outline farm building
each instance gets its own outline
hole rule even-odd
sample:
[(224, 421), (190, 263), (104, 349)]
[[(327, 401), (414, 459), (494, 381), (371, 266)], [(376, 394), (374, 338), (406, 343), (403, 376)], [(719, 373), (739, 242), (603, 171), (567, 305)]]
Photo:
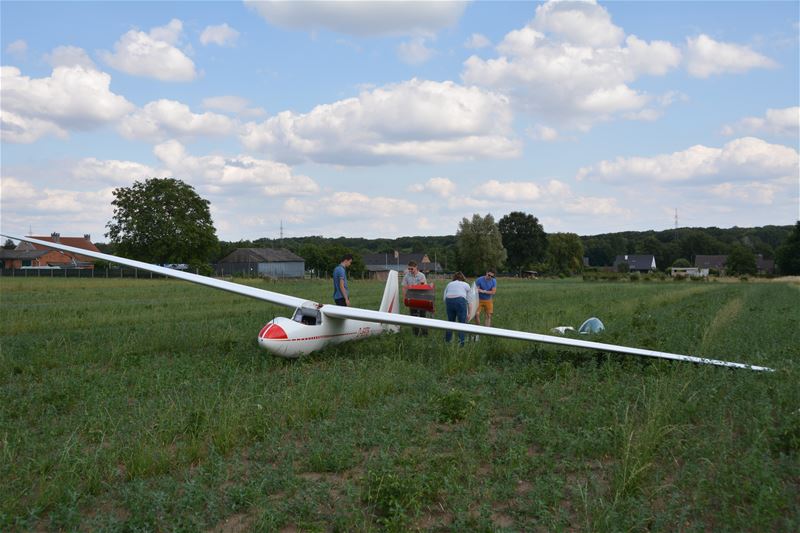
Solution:
[(640, 272), (645, 273), (656, 270), (656, 263), (654, 255), (617, 255), (613, 264), (614, 270), (619, 270), (620, 265), (627, 264), (630, 272)]
[[(703, 268), (713, 269), (724, 275), (728, 256), (726, 255), (697, 255), (695, 258), (695, 266)], [(775, 269), (774, 259), (765, 259), (762, 254), (756, 254), (756, 265), (758, 274), (775, 274)]]
[(441, 266), (436, 262), (431, 261), (427, 254), (421, 253), (384, 253), (382, 254), (364, 254), (363, 260), (370, 277), (374, 279), (386, 280), (390, 271), (401, 272), (406, 270), (408, 262), (413, 261), (417, 263), (419, 270), (427, 274), (431, 272), (442, 272)]
[(304, 259), (285, 249), (261, 248), (238, 248), (215, 264), (216, 275), (239, 275), (281, 278), (303, 278), (305, 273), (305, 264)]
[[(0, 254), (4, 268), (40, 267), (41, 268), (48, 267), (94, 269), (93, 259), (86, 256), (53, 250), (40, 245), (26, 242), (22, 242), (13, 250), (3, 250)], [(101, 251), (90, 241), (90, 235), (86, 234), (82, 237), (63, 237), (58, 233), (53, 233), (49, 236), (38, 236), (32, 237), (39, 240), (58, 243), (95, 252)]]

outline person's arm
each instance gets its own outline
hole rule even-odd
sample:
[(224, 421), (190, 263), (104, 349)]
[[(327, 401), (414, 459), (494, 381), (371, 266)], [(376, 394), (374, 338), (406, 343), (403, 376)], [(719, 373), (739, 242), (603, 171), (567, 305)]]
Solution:
[(350, 306), (349, 295), (345, 286), (345, 282), (343, 277), (339, 279), (339, 285), (340, 291), (344, 298), (347, 306)]
[(496, 281), (495, 283), (491, 289), (489, 290), (484, 291), (484, 293), (488, 294), (493, 295), (496, 293)]

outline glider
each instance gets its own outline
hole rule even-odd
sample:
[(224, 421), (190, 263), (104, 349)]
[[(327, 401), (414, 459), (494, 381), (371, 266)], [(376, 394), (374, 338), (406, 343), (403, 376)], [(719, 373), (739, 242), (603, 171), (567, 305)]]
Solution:
[[(258, 345), (281, 357), (296, 358), (330, 345), (399, 330), (399, 326), (412, 326), (521, 340), (607, 352), (626, 354), (758, 371), (775, 371), (766, 367), (652, 350), (533, 333), (515, 330), (452, 322), (399, 314), (399, 292), (397, 275), (388, 277), (380, 307), (377, 311), (319, 303), (292, 296), (129, 259), (28, 237), (1, 235), (15, 240), (24, 241), (69, 253), (73, 253), (148, 271), (288, 307), (294, 309), (293, 317), (276, 317), (259, 330)], [(469, 313), (474, 313), (474, 301)]]

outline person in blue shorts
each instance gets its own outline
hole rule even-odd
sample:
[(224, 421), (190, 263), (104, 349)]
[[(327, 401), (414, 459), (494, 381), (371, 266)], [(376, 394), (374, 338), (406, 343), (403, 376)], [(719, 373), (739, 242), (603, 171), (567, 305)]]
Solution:
[(495, 271), (492, 269), (488, 269), (485, 276), (478, 278), (475, 283), (476, 284), (479, 300), (477, 311), (475, 317), (475, 323), (480, 325), (481, 310), (486, 312), (485, 326), (491, 327), (492, 323), (493, 309), (493, 298), (496, 293), (497, 283), (495, 277)]
[(340, 306), (350, 306), (349, 292), (346, 274), (346, 270), (352, 263), (353, 259), (353, 255), (348, 253), (343, 256), (340, 264), (336, 266), (333, 272), (333, 283), (334, 289), (333, 298), (336, 304)]

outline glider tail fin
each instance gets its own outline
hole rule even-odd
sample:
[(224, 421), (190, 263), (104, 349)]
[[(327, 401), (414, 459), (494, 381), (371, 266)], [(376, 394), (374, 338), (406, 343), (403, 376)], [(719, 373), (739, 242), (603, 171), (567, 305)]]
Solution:
[(399, 298), (399, 291), (398, 276), (397, 272), (390, 270), (388, 273), (387, 281), (385, 287), (384, 292), (379, 311), (390, 313), (399, 313), (399, 307), (400, 303)]

